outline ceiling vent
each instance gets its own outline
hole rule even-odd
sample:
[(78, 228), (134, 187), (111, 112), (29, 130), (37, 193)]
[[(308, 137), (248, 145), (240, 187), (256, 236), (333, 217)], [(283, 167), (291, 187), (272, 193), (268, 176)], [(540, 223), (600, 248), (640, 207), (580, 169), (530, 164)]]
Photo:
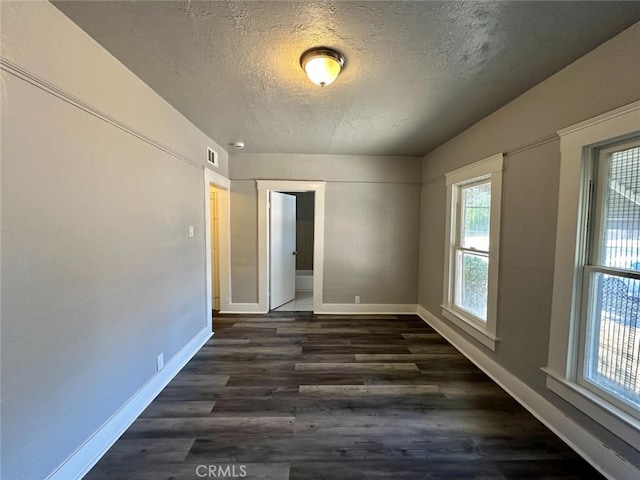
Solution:
[(217, 167), (218, 167), (218, 153), (209, 147), (207, 147), (207, 162), (211, 165)]

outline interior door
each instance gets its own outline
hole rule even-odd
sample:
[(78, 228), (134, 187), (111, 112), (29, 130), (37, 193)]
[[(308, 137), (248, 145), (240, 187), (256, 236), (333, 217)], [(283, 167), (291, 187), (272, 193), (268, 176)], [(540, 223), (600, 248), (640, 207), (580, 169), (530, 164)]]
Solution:
[(270, 192), (270, 309), (276, 308), (295, 299), (296, 231), (296, 196), (275, 192)]

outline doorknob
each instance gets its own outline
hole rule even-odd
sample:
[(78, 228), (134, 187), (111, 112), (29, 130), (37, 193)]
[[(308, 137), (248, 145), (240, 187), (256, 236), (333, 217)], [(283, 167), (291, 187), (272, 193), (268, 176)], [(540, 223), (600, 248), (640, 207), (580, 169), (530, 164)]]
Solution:
[(297, 255), (297, 251), (295, 251), (294, 250), (293, 255)]

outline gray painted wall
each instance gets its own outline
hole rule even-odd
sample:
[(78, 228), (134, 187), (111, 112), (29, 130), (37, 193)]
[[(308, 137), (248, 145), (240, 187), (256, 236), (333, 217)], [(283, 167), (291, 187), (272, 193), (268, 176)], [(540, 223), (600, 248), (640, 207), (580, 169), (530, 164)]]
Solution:
[[(231, 291), (233, 303), (258, 303), (258, 247), (257, 240), (258, 214), (257, 210), (258, 194), (255, 181), (232, 181), (231, 186), (230, 204), (231, 268)], [(233, 154), (230, 162), (233, 167), (235, 161)]]
[[(185, 162), (2, 69), (1, 194), (2, 221), (1, 284), (2, 479), (45, 479), (156, 374), (156, 356), (162, 352), (167, 362), (207, 325), (205, 309), (204, 202), (202, 165), (207, 145), (218, 147), (51, 5), (46, 3), (2, 4), (2, 57), (187, 158)], [(221, 149), (219, 173), (226, 174), (228, 155)], [(195, 226), (195, 238), (188, 238), (188, 225)]]
[[(445, 223), (445, 184), (444, 173), (499, 152), (506, 152), (502, 207), (500, 277), (497, 333), (500, 340), (495, 354), (485, 349), (486, 353), (596, 435), (605, 443), (636, 465), (640, 465), (640, 453), (588, 418), (545, 388), (545, 374), (539, 369), (547, 364), (547, 360), (553, 278), (559, 180), (559, 141), (555, 136), (555, 131), (640, 99), (640, 69), (635, 67), (640, 56), (640, 24), (637, 24), (545, 81), (425, 157), (423, 167), (420, 280), (420, 305), (439, 317), (443, 283)], [(523, 150), (519, 148), (546, 139), (550, 141)]]
[(256, 303), (258, 299), (257, 258), (257, 194), (256, 179), (303, 180), (326, 181), (324, 303), (354, 303), (354, 295), (360, 295), (362, 304), (413, 304), (417, 302), (418, 246), (420, 216), (420, 184), (421, 160), (413, 157), (339, 156), (276, 154), (238, 154), (231, 157), (230, 168), (232, 198), (231, 203), (231, 245), (232, 299), (234, 303)]
[[(206, 325), (205, 311), (202, 165), (206, 144), (220, 149), (220, 173), (227, 174), (227, 154), (48, 3), (2, 3), (2, 56), (187, 158), (186, 163), (2, 70), (2, 247), (1, 264), (2, 376), (2, 479), (45, 478), (155, 374), (155, 356), (162, 351), (167, 361)], [(444, 226), (444, 172), (500, 151), (510, 152), (564, 127), (640, 98), (640, 70), (631, 67), (640, 55), (640, 27), (636, 25), (435, 151), (424, 160), (421, 223), (420, 218), (420, 160), (408, 158), (291, 155), (236, 155), (232, 165), (232, 241), (234, 302), (257, 302), (257, 198), (254, 179), (327, 180), (326, 278), (325, 301), (351, 303), (354, 295), (361, 294), (363, 303), (413, 303), (418, 299), (416, 256), (420, 247), (420, 304), (438, 315), (441, 300)], [(558, 142), (554, 141), (507, 157), (503, 204), (501, 275), (497, 360), (636, 465), (639, 453), (545, 390), (539, 367), (546, 364), (558, 180)], [(186, 226), (195, 225), (196, 237), (188, 239)]]

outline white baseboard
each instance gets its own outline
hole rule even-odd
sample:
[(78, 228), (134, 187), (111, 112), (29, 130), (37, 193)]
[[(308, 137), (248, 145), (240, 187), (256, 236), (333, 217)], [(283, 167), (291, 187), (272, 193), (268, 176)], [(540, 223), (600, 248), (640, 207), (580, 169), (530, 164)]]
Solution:
[(320, 310), (316, 310), (315, 313), (322, 314), (415, 314), (417, 311), (417, 305), (413, 304), (338, 304), (324, 303)]
[[(411, 314), (415, 314), (417, 310), (417, 305), (413, 304), (325, 304), (319, 309), (314, 309), (314, 313), (319, 314)], [(232, 303), (225, 309), (220, 311), (221, 314), (264, 314), (268, 312), (257, 303)]]
[(509, 394), (595, 468), (606, 477), (613, 480), (640, 478), (640, 471), (609, 448), (534, 390), (488, 356), (483, 351), (461, 335), (443, 321), (421, 306), (418, 306), (418, 315)]
[(50, 480), (58, 480), (81, 479), (91, 469), (162, 390), (200, 349), (213, 334), (206, 328), (199, 333), (170, 360), (166, 363), (164, 368), (152, 378), (122, 407), (60, 466), (46, 479)]
[(267, 313), (260, 305), (259, 303), (230, 303), (227, 307), (220, 311), (221, 314), (262, 314)]
[(295, 288), (296, 292), (300, 291), (301, 292), (313, 292), (313, 275), (302, 275), (296, 274), (295, 281)]

